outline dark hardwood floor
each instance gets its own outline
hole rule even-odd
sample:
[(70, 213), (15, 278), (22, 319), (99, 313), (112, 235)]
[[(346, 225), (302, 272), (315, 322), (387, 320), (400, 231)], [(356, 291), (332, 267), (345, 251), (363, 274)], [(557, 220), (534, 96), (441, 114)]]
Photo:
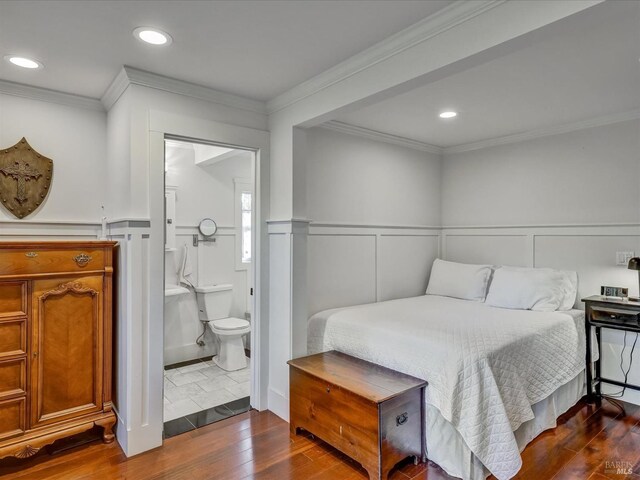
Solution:
[[(102, 479), (134, 480), (145, 479), (221, 479), (228, 480), (249, 478), (282, 480), (367, 479), (365, 471), (357, 464), (324, 443), (308, 436), (290, 437), (288, 424), (269, 412), (252, 411), (167, 439), (163, 447), (127, 459), (116, 443), (108, 445), (97, 442), (84, 445), (53, 455), (42, 452), (28, 460), (7, 459), (0, 461), (0, 478), (29, 479), (87, 480)], [(523, 452), (523, 467), (517, 479), (629, 479), (640, 480), (640, 407), (621, 402), (622, 410), (606, 400), (592, 405), (581, 402), (560, 418), (558, 427), (539, 436)], [(393, 480), (450, 478), (434, 464), (418, 465), (406, 462), (391, 474)], [(635, 472), (630, 474), (618, 473), (618, 468)]]

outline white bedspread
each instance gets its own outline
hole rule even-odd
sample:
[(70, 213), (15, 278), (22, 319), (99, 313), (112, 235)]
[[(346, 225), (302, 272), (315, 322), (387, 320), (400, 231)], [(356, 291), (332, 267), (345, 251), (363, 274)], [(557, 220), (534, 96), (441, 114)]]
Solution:
[(430, 295), (320, 312), (310, 319), (308, 334), (309, 354), (333, 349), (427, 380), (426, 402), (436, 407), (459, 432), (473, 453), (500, 480), (512, 478), (521, 467), (521, 458), (513, 432), (524, 422), (534, 417), (531, 405), (545, 398), (584, 370), (585, 346), (584, 313), (576, 310), (565, 312), (540, 312), (500, 309), (481, 303)]

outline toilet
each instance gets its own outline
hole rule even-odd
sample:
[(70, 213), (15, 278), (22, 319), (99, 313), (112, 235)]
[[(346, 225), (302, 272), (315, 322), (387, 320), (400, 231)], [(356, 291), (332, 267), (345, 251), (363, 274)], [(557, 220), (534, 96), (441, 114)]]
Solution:
[(231, 371), (239, 370), (247, 367), (243, 337), (251, 331), (250, 323), (246, 320), (229, 316), (233, 293), (233, 284), (220, 284), (195, 287), (200, 320), (208, 323), (209, 327), (219, 340), (219, 351), (217, 356), (212, 359), (222, 370)]

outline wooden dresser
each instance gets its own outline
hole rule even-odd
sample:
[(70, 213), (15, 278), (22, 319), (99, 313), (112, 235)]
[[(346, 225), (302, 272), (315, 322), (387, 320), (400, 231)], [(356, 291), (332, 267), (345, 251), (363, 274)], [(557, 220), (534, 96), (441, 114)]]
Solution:
[(367, 470), (371, 480), (387, 479), (390, 471), (398, 462), (412, 455), (416, 463), (425, 460), (424, 429), (424, 389), (428, 382), (335, 351), (331, 351), (289, 361), (290, 369), (290, 427), (293, 434), (300, 428), (314, 434), (361, 464)]
[(114, 440), (113, 429), (115, 417), (112, 407), (112, 286), (114, 242), (106, 241), (82, 242), (0, 242), (0, 458), (11, 456), (25, 458), (35, 454), (44, 446), (58, 439), (90, 429), (95, 425), (103, 426), (103, 440), (108, 443)]

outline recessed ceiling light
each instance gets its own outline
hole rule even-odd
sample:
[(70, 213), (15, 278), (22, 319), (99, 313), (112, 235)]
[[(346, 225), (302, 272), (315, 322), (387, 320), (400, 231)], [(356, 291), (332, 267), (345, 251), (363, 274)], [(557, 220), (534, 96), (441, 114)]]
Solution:
[(134, 37), (151, 45), (164, 46), (168, 45), (172, 43), (172, 37), (167, 33), (157, 29), (149, 27), (137, 27), (133, 32)]
[(15, 55), (7, 55), (3, 58), (12, 64), (23, 68), (32, 69), (36, 69), (43, 68), (43, 64), (36, 60), (29, 58), (21, 56)]
[(444, 111), (439, 114), (439, 117), (444, 119), (448, 119), (456, 117), (458, 115), (457, 112), (453, 111)]

